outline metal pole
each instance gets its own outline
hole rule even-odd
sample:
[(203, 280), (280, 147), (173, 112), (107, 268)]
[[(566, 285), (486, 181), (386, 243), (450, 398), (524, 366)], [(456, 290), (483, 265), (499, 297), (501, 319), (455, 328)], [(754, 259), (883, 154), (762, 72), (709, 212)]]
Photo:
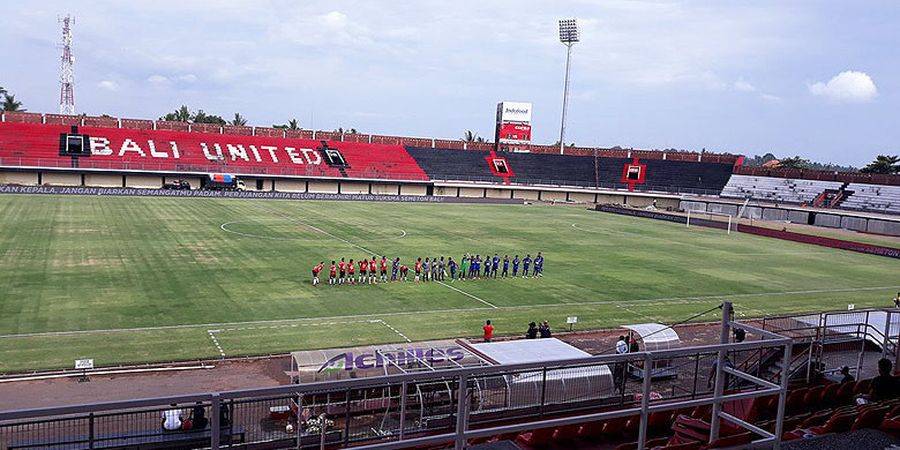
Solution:
[(565, 43), (567, 50), (566, 64), (564, 88), (563, 104), (562, 113), (560, 135), (560, 154), (564, 154), (565, 138), (565, 131), (567, 110), (570, 73), (570, 68), (571, 54), (573, 43)]
[(457, 403), (456, 431), (455, 450), (463, 450), (466, 446), (466, 441), (463, 435), (467, 429), (466, 425), (468, 420), (467, 415), (467, 403), (468, 399), (467, 392), (467, 375), (464, 374), (459, 376), (459, 384), (457, 392)]
[(219, 450), (220, 441), (221, 423), (220, 425), (221, 409), (221, 400), (218, 393), (213, 393), (211, 396), (211, 416), (210, 420), (211, 432), (211, 450)]
[(788, 341), (785, 345), (783, 357), (783, 363), (784, 367), (781, 376), (780, 391), (778, 395), (778, 401), (774, 437), (775, 441), (773, 446), (773, 450), (779, 450), (783, 433), (786, 399), (790, 375), (788, 370), (790, 364), (792, 352), (792, 341)]
[[(726, 350), (723, 348), (718, 351), (717, 358), (715, 376), (715, 383), (713, 395), (714, 404), (711, 418), (710, 443), (719, 438), (720, 424), (720, 414), (722, 410), (721, 398), (725, 387), (723, 366), (725, 361), (726, 354)], [(722, 320), (720, 338), (720, 344), (727, 344), (729, 339), (730, 327), (730, 313), (732, 309), (732, 302), (724, 302), (722, 305)]]
[(646, 354), (644, 358), (643, 383), (642, 390), (641, 408), (639, 429), (638, 444), (637, 448), (642, 450), (646, 447), (647, 434), (647, 430), (649, 414), (648, 410), (652, 375), (652, 358), (650, 354)]
[(407, 386), (407, 382), (403, 381), (401, 387), (400, 411), (399, 426), (399, 440), (403, 440), (404, 436), (405, 426), (406, 406)]

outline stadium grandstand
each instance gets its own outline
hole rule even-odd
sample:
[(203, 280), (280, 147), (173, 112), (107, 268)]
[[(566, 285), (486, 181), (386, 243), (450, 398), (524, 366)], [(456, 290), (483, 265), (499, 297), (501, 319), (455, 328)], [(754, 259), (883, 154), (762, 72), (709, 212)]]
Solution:
[[(883, 154), (863, 169), (803, 159), (859, 164), (846, 148), (884, 148), (897, 136), (882, 113), (898, 105), (891, 78), (894, 47), (896, 34), (880, 4), (840, 8), (840, 20), (828, 17), (835, 5), (785, 5), (773, 1), (723, 6), (716, 2), (561, 2), (550, 4), (335, 2), (120, 2), (50, 2), (39, 7), (19, 1), (6, 5), (0, 41), (9, 44), (0, 101), (0, 450), (403, 450), (898, 450), (900, 441), (900, 157)], [(59, 78), (50, 104), (38, 94), (51, 41), (34, 31), (63, 5), (84, 17), (87, 72), (79, 74), (79, 108), (75, 104), (75, 17), (57, 16)], [(548, 76), (547, 43), (566, 47), (561, 110)], [(879, 78), (850, 67), (828, 80), (815, 71), (834, 66), (835, 47)], [(541, 21), (559, 9), (591, 17), (559, 19), (549, 38)], [(798, 157), (744, 156), (744, 148), (792, 151), (802, 142)], [(523, 96), (534, 101), (498, 101), (495, 114), (482, 103), (495, 95)], [(451, 133), (465, 128), (462, 138), (407, 136)], [(648, 148), (682, 146), (703, 151)]]

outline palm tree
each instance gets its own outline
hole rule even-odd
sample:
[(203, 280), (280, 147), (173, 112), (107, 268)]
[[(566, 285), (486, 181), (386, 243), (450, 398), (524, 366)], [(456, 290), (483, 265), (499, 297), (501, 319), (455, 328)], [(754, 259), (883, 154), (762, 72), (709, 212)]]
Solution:
[(296, 130), (300, 129), (298, 120), (296, 119), (291, 119), (287, 124), (275, 125), (273, 125), (273, 128), (279, 128), (283, 129)]
[(473, 130), (466, 130), (464, 134), (463, 139), (465, 142), (477, 142), (479, 137), (477, 133), (472, 131)]
[(240, 113), (235, 113), (234, 118), (231, 122), (231, 125), (238, 126), (244, 126), (247, 124), (247, 120), (243, 117), (242, 117)]
[(160, 120), (182, 122), (189, 122), (192, 117), (191, 111), (189, 109), (185, 104), (180, 107), (173, 112), (169, 113), (164, 116), (160, 118)]
[(900, 172), (900, 158), (896, 155), (878, 155), (872, 162), (860, 170), (859, 172), (877, 174), (894, 174)]
[(22, 108), (22, 102), (16, 101), (15, 96), (4, 93), (4, 100), (2, 110), (8, 112), (25, 112), (28, 111)]
[(0, 95), (5, 95), (7, 92), (1, 85), (0, 88)]

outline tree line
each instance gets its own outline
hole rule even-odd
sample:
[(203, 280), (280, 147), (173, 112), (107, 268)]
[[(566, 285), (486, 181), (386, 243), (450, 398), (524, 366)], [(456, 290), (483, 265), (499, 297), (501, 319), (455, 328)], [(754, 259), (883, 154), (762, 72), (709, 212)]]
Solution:
[(861, 168), (854, 167), (854, 166), (815, 162), (798, 156), (779, 158), (770, 152), (763, 155), (748, 156), (744, 158), (744, 165), (749, 166), (759, 166), (768, 165), (774, 168), (816, 170), (825, 171), (848, 172), (855, 172), (875, 174), (896, 174), (900, 173), (900, 156), (896, 155), (881, 154), (876, 156), (871, 163)]

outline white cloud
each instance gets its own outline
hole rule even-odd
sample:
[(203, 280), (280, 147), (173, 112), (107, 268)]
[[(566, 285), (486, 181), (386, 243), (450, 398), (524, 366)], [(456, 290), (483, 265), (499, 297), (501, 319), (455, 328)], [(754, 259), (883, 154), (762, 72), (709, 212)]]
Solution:
[(146, 79), (151, 84), (159, 86), (164, 85), (169, 83), (169, 79), (167, 77), (160, 75), (152, 75)]
[(176, 78), (180, 81), (191, 83), (195, 82), (199, 79), (198, 78), (195, 74), (186, 74), (178, 77)]
[(743, 92), (756, 92), (756, 87), (750, 83), (742, 79), (738, 79), (740, 80), (735, 81), (733, 85), (736, 90)]
[(762, 93), (761, 96), (762, 99), (773, 103), (779, 103), (782, 101), (781, 97), (775, 95)]
[(868, 102), (874, 99), (877, 95), (877, 88), (871, 77), (864, 72), (856, 71), (844, 71), (832, 78), (826, 83), (820, 81), (812, 84), (808, 84), (808, 89), (813, 95), (825, 97), (834, 102), (839, 103), (855, 103)]
[(119, 90), (120, 85), (116, 82), (111, 80), (104, 80), (97, 83), (97, 87), (101, 89), (113, 92)]

